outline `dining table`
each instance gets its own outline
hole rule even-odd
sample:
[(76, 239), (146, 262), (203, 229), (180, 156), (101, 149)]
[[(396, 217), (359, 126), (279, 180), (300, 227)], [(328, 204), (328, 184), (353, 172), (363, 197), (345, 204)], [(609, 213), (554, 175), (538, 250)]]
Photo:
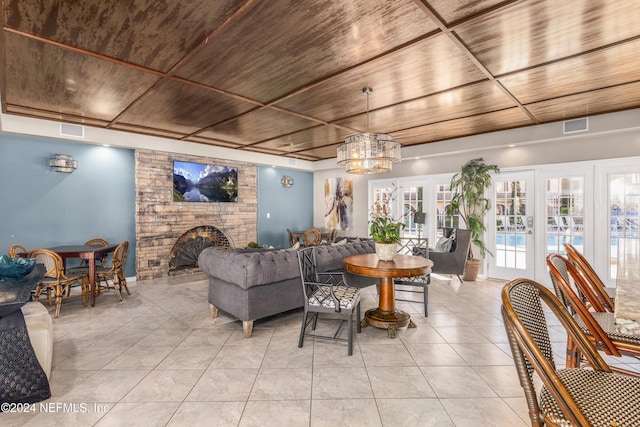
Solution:
[(109, 245), (99, 247), (84, 245), (64, 245), (47, 248), (50, 250), (57, 253), (64, 260), (71, 258), (79, 258), (87, 261), (89, 269), (90, 297), (90, 305), (95, 307), (96, 287), (96, 260), (101, 258), (106, 255), (115, 251), (117, 244), (107, 244)]
[(421, 256), (403, 255), (399, 254), (395, 255), (392, 261), (381, 261), (374, 252), (370, 254), (362, 254), (345, 257), (343, 261), (346, 272), (358, 275), (379, 278), (380, 282), (378, 307), (367, 311), (361, 323), (362, 328), (371, 325), (378, 328), (387, 329), (389, 338), (395, 338), (397, 329), (406, 326), (416, 328), (408, 313), (397, 309), (395, 305), (395, 295), (394, 278), (421, 276), (430, 273), (434, 262)]

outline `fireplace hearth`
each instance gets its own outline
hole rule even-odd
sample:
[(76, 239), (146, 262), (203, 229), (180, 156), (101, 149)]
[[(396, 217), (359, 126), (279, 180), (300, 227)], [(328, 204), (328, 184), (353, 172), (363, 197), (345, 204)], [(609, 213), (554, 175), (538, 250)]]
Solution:
[(197, 260), (200, 253), (203, 249), (213, 246), (231, 250), (235, 248), (232, 240), (224, 231), (212, 226), (199, 226), (189, 230), (179, 237), (175, 243), (169, 255), (169, 276), (180, 272), (184, 272), (189, 269), (197, 268)]

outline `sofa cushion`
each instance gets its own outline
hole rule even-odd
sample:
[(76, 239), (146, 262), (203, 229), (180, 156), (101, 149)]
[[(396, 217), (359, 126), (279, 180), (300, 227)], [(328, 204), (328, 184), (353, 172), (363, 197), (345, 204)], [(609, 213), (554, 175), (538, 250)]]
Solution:
[(316, 262), (318, 267), (318, 271), (322, 272), (331, 271), (338, 271), (344, 269), (343, 259), (348, 256), (375, 252), (375, 245), (373, 239), (360, 239), (358, 240), (354, 240), (342, 245), (328, 245), (317, 246), (315, 251), (316, 257)]

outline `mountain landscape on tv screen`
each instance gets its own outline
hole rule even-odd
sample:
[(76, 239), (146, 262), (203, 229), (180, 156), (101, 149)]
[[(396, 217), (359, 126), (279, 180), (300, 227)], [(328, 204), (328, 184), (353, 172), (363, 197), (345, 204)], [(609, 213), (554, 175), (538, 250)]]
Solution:
[(237, 202), (238, 192), (238, 169), (232, 167), (216, 165), (210, 165), (195, 163), (174, 161), (173, 184), (174, 189), (173, 196), (174, 201), (183, 202)]

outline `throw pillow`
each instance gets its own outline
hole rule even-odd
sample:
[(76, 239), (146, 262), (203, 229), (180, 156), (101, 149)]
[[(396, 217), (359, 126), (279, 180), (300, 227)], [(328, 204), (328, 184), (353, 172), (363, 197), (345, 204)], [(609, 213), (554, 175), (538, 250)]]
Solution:
[(347, 238), (343, 239), (337, 242), (332, 243), (332, 245), (345, 245), (347, 243), (347, 239), (345, 239)]
[(295, 243), (294, 244), (290, 249), (295, 250), (299, 249), (300, 245), (300, 242), (299, 241)]
[(455, 230), (454, 230), (449, 237), (441, 237), (437, 242), (435, 246), (435, 251), (440, 252), (449, 252), (453, 249), (453, 245), (455, 240)]

